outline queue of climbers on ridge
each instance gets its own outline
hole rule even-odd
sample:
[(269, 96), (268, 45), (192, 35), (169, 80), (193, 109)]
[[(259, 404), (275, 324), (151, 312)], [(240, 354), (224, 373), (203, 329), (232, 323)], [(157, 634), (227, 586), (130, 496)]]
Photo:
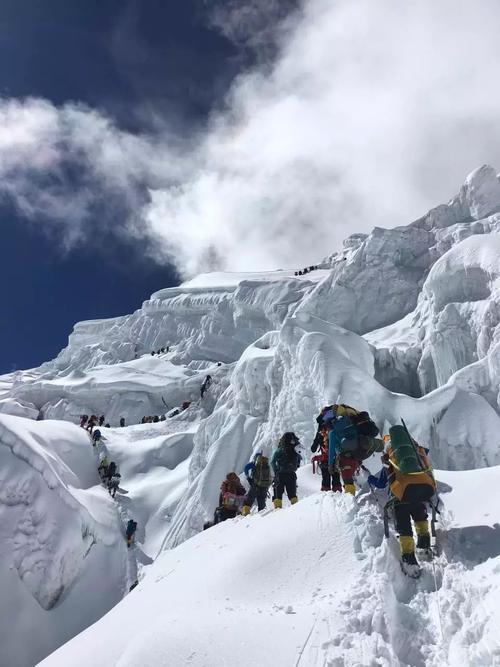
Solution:
[[(102, 483), (107, 489), (111, 497), (114, 499), (119, 488), (121, 478), (116, 461), (109, 461), (105, 452), (102, 452), (99, 457), (98, 473)], [(137, 523), (134, 519), (129, 519), (125, 529), (125, 537), (128, 549), (134, 544), (137, 527)], [(92, 444), (94, 448), (102, 443), (102, 435), (97, 428), (92, 435)]]
[(319, 270), (319, 266), (315, 265), (308, 267), (295, 271), (294, 275), (296, 276), (300, 276), (305, 275), (315, 270)]
[[(356, 495), (356, 478), (362, 469), (368, 474), (367, 481), (371, 489), (389, 489), (389, 498), (384, 507), (384, 533), (389, 536), (388, 522), (391, 512), (399, 539), (401, 554), (401, 568), (406, 575), (416, 578), (421, 574), (416, 552), (425, 560), (432, 558), (431, 533), (429, 526), (429, 508), (432, 512), (433, 526), (438, 503), (436, 482), (427, 456), (428, 450), (415, 441), (404, 424), (392, 426), (386, 436), (379, 438), (379, 429), (366, 411), (359, 411), (345, 404), (334, 404), (323, 408), (316, 419), (317, 431), (311, 446), (313, 471), (318, 467), (321, 477), (321, 491)], [(220, 488), (219, 503), (214, 514), (214, 521), (205, 524), (205, 528), (236, 516), (249, 514), (252, 506), (257, 503), (258, 511), (265, 510), (271, 484), (273, 488), (272, 501), (275, 508), (281, 508), (285, 490), (291, 504), (298, 502), (296, 472), (301, 462), (300, 454), (295, 449), (300, 443), (295, 433), (287, 432), (282, 437), (270, 460), (259, 451), (243, 470), (250, 488), (246, 490), (235, 472), (228, 473)], [(362, 463), (376, 453), (381, 453), (382, 469), (377, 475), (371, 475)], [(412, 519), (415, 526), (417, 542), (414, 538)]]

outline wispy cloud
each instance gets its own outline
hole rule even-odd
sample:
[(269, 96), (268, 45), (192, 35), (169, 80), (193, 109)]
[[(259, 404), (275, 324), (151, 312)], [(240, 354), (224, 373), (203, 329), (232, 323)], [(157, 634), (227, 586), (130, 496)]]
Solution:
[[(9, 196), (28, 218), (51, 221), (64, 229), (69, 243), (84, 236), (97, 207), (107, 212), (100, 224), (114, 225), (118, 233), (152, 235), (158, 256), (174, 258), (182, 270), (193, 271), (220, 261), (229, 269), (304, 265), (331, 251), (349, 233), (405, 223), (454, 194), (466, 174), (484, 161), (500, 166), (500, 90), (496, 84), (500, 67), (500, 6), (496, 0), (479, 0), (474, 3), (425, 0), (337, 0), (309, 0), (275, 35), (279, 47), (275, 59), (248, 71), (236, 79), (222, 111), (215, 112), (204, 131), (185, 144), (174, 140), (165, 128), (157, 135), (134, 136), (121, 130), (100, 113), (74, 104), (58, 108), (42, 100), (5, 100), (0, 103), (0, 194)], [(226, 32), (243, 40), (245, 13), (227, 14)], [(224, 23), (224, 14), (218, 14), (218, 24)]]

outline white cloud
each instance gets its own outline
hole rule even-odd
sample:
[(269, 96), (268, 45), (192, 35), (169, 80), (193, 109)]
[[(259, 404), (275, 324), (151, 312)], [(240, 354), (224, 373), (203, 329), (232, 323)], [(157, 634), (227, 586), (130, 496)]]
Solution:
[[(42, 211), (82, 235), (96, 202), (119, 201), (126, 213), (126, 231), (153, 235), (158, 254), (173, 257), (184, 270), (195, 271), (208, 257), (211, 265), (217, 255), (230, 270), (306, 265), (331, 251), (349, 233), (406, 223), (455, 193), (466, 174), (484, 161), (500, 166), (500, 89), (497, 84), (500, 70), (500, 6), (497, 1), (423, 0), (310, 0), (280, 34), (280, 51), (274, 63), (247, 72), (235, 81), (224, 110), (211, 119), (205, 134), (184, 150), (168, 136), (138, 137), (122, 132), (98, 112), (72, 105), (57, 109), (40, 100), (4, 101), (0, 106), (0, 190), (14, 198), (20, 208), (33, 218)], [(69, 186), (64, 172), (68, 164), (78, 165), (78, 188)], [(150, 191), (150, 201), (145, 203), (144, 188)]]

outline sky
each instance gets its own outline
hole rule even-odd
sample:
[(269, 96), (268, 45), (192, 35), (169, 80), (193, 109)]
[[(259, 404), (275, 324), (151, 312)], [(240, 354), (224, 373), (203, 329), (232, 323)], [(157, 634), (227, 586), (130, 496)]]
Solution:
[(0, 331), (0, 371), (35, 365), (53, 356), (63, 345), (74, 321), (132, 312), (152, 292), (206, 269), (261, 270), (307, 266), (338, 248), (348, 234), (405, 224), (456, 194), (468, 173), (485, 162), (500, 169), (500, 89), (497, 85), (500, 63), (500, 4), (495, 0), (406, 0), (184, 0), (25, 0), (0, 2), (0, 221), (3, 237), (0, 288), (7, 307)]
[[(241, 67), (242, 59), (232, 42), (212, 28), (202, 5), (185, 0), (127, 2), (122, 0), (53, 0), (49, 3), (33, 0), (3, 0), (0, 6), (0, 115), (11, 119), (0, 132), (0, 175), (9, 177), (9, 147), (21, 156), (21, 147), (8, 145), (21, 122), (18, 110), (26, 98), (42, 101), (50, 110), (72, 103), (84, 104), (112, 118), (121, 129), (134, 133), (147, 130), (157, 113), (178, 129), (200, 125)], [(75, 188), (67, 187), (60, 205), (63, 210), (44, 214), (43, 209), (51, 203), (39, 200), (32, 213), (18, 201), (22, 174), (10, 172), (15, 195), (0, 187), (0, 227), (1, 231), (0, 294), (4, 306), (0, 329), (0, 372), (32, 367), (55, 356), (64, 345), (75, 321), (132, 313), (152, 292), (179, 282), (176, 266), (166, 257), (154, 259), (144, 248), (155, 245), (155, 239), (116, 234), (101, 219), (112, 220), (130, 214), (116, 200), (110, 208), (95, 200), (91, 213), (81, 222), (86, 226), (74, 240), (64, 239), (64, 229), (78, 205), (79, 175), (71, 172), (71, 156), (67, 156), (64, 175), (50, 174), (50, 164), (42, 166), (34, 181), (53, 176), (58, 180), (56, 186), (73, 181)], [(23, 156), (29, 164), (36, 160), (36, 153), (44, 150), (45, 140), (36, 135)], [(35, 102), (27, 102), (23, 107), (33, 110)], [(36, 195), (24, 193), (31, 203)]]

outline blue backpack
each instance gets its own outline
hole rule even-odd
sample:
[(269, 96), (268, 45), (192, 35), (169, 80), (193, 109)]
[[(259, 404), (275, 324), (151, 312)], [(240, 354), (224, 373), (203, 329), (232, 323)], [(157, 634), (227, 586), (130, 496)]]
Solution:
[(340, 416), (332, 423), (331, 428), (334, 434), (336, 443), (336, 449), (341, 452), (351, 452), (356, 451), (359, 447), (359, 437), (358, 430), (349, 417), (345, 416)]

